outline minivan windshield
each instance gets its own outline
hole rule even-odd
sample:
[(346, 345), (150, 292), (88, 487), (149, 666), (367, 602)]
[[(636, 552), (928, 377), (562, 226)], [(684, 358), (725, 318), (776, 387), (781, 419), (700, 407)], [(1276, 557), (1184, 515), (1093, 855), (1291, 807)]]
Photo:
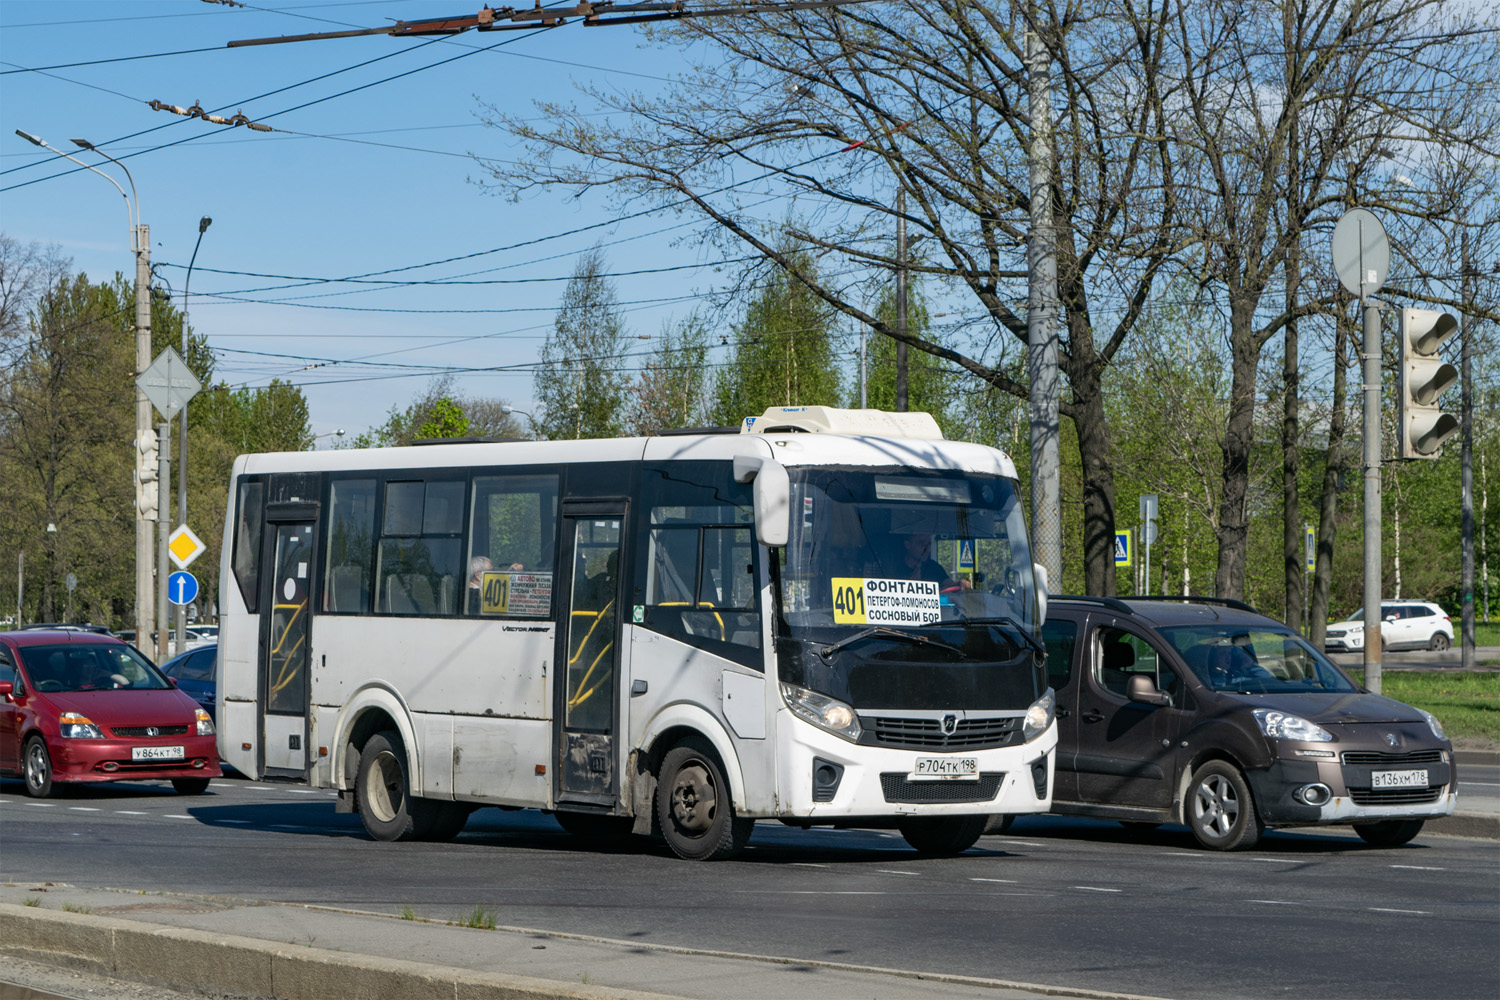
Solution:
[(1357, 691), (1356, 686), (1324, 656), (1292, 631), (1217, 624), (1168, 627), (1158, 629), (1176, 648), (1196, 677), (1213, 690), (1252, 693), (1306, 692), (1351, 693)]
[(122, 643), (101, 643), (72, 642), (55, 644), (22, 646), (19, 650), (33, 688), (38, 692), (72, 692), (125, 689), (146, 690), (164, 689), (170, 686), (161, 673), (132, 647)]

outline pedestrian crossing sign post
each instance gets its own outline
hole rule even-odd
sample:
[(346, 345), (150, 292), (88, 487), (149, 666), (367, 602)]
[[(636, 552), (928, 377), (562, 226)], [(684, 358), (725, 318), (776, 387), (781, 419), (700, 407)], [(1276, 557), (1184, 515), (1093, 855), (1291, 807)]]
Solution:
[(1311, 573), (1315, 571), (1315, 557), (1316, 553), (1315, 534), (1313, 527), (1309, 525), (1305, 525), (1305, 568), (1306, 572)]
[(1133, 565), (1133, 544), (1132, 531), (1128, 530), (1119, 530), (1115, 531), (1114, 558), (1117, 567), (1129, 567)]

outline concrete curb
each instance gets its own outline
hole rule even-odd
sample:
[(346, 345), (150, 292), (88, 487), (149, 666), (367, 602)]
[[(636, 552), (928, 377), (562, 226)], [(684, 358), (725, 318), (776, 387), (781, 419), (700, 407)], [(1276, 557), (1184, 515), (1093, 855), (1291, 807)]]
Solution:
[(1500, 765), (1500, 750), (1462, 749), (1454, 749), (1455, 762), (1461, 766), (1495, 766)]
[(1428, 820), (1424, 826), (1422, 835), (1452, 836), (1493, 840), (1500, 840), (1500, 813), (1457, 812), (1449, 816)]
[(492, 976), (410, 961), (310, 948), (292, 948), (280, 943), (77, 913), (51, 911), (0, 903), (0, 950), (20, 957), (174, 989), (287, 1000), (476, 1000), (677, 1000), (669, 995), (624, 989), (581, 986), (519, 976)]

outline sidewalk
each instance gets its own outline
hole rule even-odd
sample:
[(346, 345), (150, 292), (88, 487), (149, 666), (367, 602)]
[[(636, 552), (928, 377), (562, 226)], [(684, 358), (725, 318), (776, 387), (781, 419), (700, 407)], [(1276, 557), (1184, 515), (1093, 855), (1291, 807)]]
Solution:
[(0, 887), (0, 952), (21, 959), (180, 990), (290, 1000), (586, 1000), (734, 1000), (751, 996), (768, 1000), (869, 1000), (958, 1000), (979, 995), (996, 1000), (1033, 1000), (1042, 995), (1131, 1000), (1132, 995), (968, 977), (931, 975), (822, 962), (791, 962), (782, 958), (701, 951), (512, 927), (478, 929), (343, 909), (176, 894), (147, 894), (104, 889), (19, 884)]

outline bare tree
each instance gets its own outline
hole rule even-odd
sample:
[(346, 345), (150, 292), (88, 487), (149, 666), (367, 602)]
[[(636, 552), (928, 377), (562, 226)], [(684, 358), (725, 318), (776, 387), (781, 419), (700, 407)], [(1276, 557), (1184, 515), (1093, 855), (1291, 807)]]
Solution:
[[(1024, 262), (1029, 230), (1025, 30), (1038, 31), (1051, 52), (1056, 84), (1054, 199), (1059, 260), (1056, 294), (1065, 314), (1060, 363), (1070, 385), (1060, 411), (1075, 423), (1084, 479), (1085, 588), (1092, 593), (1113, 594), (1114, 482), (1101, 378), (1177, 250), (1173, 148), (1162, 127), (1167, 101), (1157, 69), (1166, 47), (1164, 9), (1145, 17), (1113, 8), (1098, 16), (1075, 7), (1044, 6), (1039, 14), (963, 0), (907, 1), (837, 11), (685, 23), (667, 37), (712, 41), (726, 61), (691, 75), (668, 95), (652, 98), (589, 89), (591, 102), (623, 114), (599, 119), (578, 108), (545, 105), (540, 120), (491, 109), (491, 120), (530, 141), (533, 155), (528, 171), (495, 166), (496, 181), (515, 193), (539, 185), (606, 186), (621, 199), (641, 197), (698, 213), (715, 231), (772, 259), (837, 310), (1023, 399), (1026, 384), (971, 353), (897, 330), (866, 308), (871, 284), (888, 281), (898, 264), (890, 238), (899, 204), (924, 250), (915, 268), (931, 285), (967, 299), (971, 312), (1019, 343), (1025, 341)], [(757, 219), (746, 203), (748, 187), (798, 201), (800, 246), (828, 259), (812, 274), (778, 243), (776, 218)]]

